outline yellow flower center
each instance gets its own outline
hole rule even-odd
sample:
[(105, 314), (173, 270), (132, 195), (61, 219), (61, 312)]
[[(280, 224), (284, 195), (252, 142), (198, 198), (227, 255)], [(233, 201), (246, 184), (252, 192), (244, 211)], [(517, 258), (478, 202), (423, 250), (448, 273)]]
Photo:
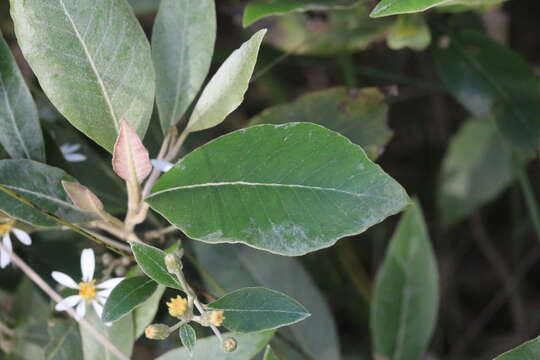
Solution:
[(94, 299), (96, 295), (96, 293), (95, 280), (93, 280), (89, 282), (83, 282), (79, 283), (79, 295), (85, 299), (90, 300)]
[(4, 234), (8, 232), (12, 229), (15, 222), (14, 220), (11, 220), (5, 223), (0, 224), (0, 234)]
[(225, 318), (224, 316), (224, 312), (221, 310), (215, 310), (210, 313), (210, 315), (209, 320), (212, 325), (217, 326), (221, 326)]
[(171, 298), (169, 302), (167, 302), (168, 310), (170, 315), (174, 317), (181, 317), (187, 310), (187, 304), (188, 306), (187, 300), (181, 297), (182, 296), (178, 296), (175, 298)]

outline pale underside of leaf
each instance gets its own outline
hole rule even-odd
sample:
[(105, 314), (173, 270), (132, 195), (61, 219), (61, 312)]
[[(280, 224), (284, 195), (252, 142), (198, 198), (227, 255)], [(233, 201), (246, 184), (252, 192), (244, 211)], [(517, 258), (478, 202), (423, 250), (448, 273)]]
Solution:
[(256, 62), (259, 49), (263, 38), (266, 33), (265, 28), (254, 34), (251, 39), (246, 42), (238, 49), (231, 54), (209, 81), (196, 104), (187, 126), (186, 130), (191, 132), (203, 130), (217, 125), (222, 122), (225, 118), (241, 104), (248, 87)]

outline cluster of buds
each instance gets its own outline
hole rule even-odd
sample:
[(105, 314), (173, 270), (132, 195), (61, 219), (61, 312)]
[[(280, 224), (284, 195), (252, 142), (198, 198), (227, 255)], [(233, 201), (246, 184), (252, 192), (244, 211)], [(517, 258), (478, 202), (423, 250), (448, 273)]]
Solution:
[[(222, 325), (225, 318), (223, 310), (213, 310), (215, 309), (204, 310), (199, 303), (198, 308), (201, 312), (201, 316), (193, 316), (192, 308), (194, 301), (194, 297), (193, 292), (185, 282), (182, 272), (183, 267), (181, 262), (182, 252), (178, 253), (172, 253), (165, 255), (164, 262), (168, 272), (177, 276), (180, 282), (186, 289), (188, 297), (187, 299), (179, 295), (170, 299), (167, 303), (169, 315), (182, 321), (176, 325), (172, 327), (163, 324), (153, 324), (148, 326), (145, 330), (145, 334), (147, 338), (155, 340), (161, 340), (165, 339), (182, 324), (186, 323), (190, 321), (195, 321), (206, 327), (211, 327), (220, 338), (219, 331), (215, 328)], [(236, 350), (237, 346), (237, 340), (231, 337), (222, 340), (221, 347), (224, 352), (232, 352)]]

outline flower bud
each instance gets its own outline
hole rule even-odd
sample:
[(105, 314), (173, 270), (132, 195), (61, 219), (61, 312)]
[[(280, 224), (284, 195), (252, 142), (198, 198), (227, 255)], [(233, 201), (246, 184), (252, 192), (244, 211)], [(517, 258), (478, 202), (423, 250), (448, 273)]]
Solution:
[(172, 317), (174, 317), (179, 318), (185, 314), (188, 309), (188, 301), (180, 296), (179, 295), (175, 298), (171, 298), (169, 302), (166, 303), (168, 307), (169, 313)]
[(175, 273), (181, 270), (181, 264), (179, 259), (177, 255), (173, 253), (168, 253), (164, 258), (165, 264), (168, 272), (171, 273)]
[(145, 330), (145, 334), (147, 338), (155, 340), (162, 340), (166, 339), (169, 335), (170, 331), (168, 326), (164, 324), (152, 324), (148, 326), (147, 326)]
[(217, 326), (221, 326), (224, 320), (225, 319), (223, 310), (213, 310), (204, 314), (203, 319), (204, 321), (210, 325)]
[(237, 341), (235, 338), (231, 337), (228, 337), (224, 339), (221, 345), (222, 350), (229, 353), (235, 351), (237, 347)]

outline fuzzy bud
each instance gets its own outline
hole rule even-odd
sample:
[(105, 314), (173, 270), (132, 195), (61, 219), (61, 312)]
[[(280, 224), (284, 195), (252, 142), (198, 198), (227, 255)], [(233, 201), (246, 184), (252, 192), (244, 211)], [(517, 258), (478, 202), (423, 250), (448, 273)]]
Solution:
[(206, 326), (215, 326), (220, 327), (224, 320), (225, 319), (223, 310), (210, 310), (212, 311), (205, 312), (202, 317), (201, 320), (201, 325)]
[(177, 255), (173, 253), (168, 253), (164, 258), (165, 264), (168, 272), (173, 274), (181, 270), (182, 267), (179, 259)]
[(164, 324), (152, 324), (148, 326), (147, 326), (145, 330), (145, 334), (148, 339), (157, 340), (162, 340), (166, 339), (169, 335), (170, 331), (168, 326)]
[(236, 350), (238, 344), (236, 339), (232, 337), (228, 337), (224, 339), (221, 345), (221, 347), (223, 351), (228, 353), (232, 352)]

